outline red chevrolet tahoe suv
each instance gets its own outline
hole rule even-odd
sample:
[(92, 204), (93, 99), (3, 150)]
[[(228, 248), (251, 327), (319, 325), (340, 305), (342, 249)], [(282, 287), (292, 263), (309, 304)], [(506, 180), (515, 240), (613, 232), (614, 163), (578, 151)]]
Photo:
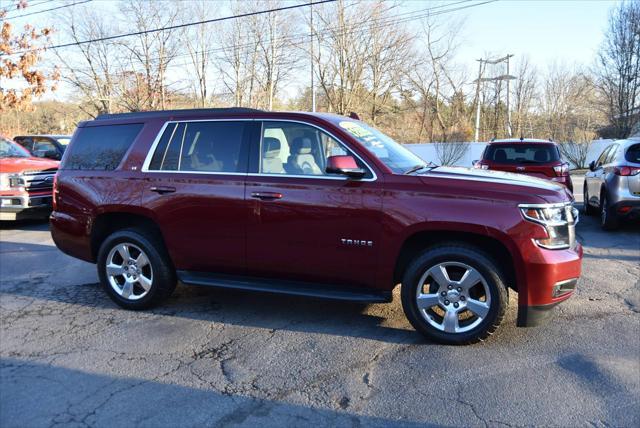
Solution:
[(473, 164), (476, 168), (518, 173), (554, 181), (564, 185), (573, 193), (573, 184), (569, 172), (569, 164), (563, 161), (557, 144), (549, 140), (523, 139), (505, 139), (503, 140), (493, 140), (486, 146), (481, 159)]
[(63, 158), (55, 186), (51, 229), (56, 245), (67, 254), (96, 263), (103, 288), (116, 303), (127, 309), (142, 309), (157, 304), (171, 294), (177, 283), (367, 302), (391, 302), (393, 288), (400, 283), (402, 306), (413, 327), (430, 338), (443, 343), (464, 344), (484, 339), (496, 330), (507, 310), (509, 288), (518, 292), (518, 325), (534, 325), (573, 292), (581, 272), (582, 248), (575, 238), (576, 211), (572, 206), (572, 196), (564, 186), (521, 175), (470, 169), (438, 167), (424, 162), (386, 135), (360, 121), (332, 114), (270, 112), (248, 109), (206, 109), (104, 115), (79, 125)]

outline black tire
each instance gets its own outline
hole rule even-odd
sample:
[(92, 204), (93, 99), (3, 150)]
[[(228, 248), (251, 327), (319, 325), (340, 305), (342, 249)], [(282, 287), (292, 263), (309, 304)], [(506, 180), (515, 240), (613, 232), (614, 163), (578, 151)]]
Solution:
[(585, 182), (583, 193), (584, 204), (584, 211), (585, 215), (590, 216), (597, 214), (597, 209), (588, 203), (589, 199), (588, 188)]
[[(473, 246), (462, 243), (449, 243), (429, 248), (417, 255), (404, 272), (401, 290), (402, 305), (406, 316), (414, 328), (429, 339), (440, 343), (452, 345), (464, 345), (482, 341), (494, 333), (504, 318), (508, 305), (508, 294), (503, 274), (491, 256)], [(474, 269), (482, 276), (490, 294), (489, 311), (479, 324), (465, 332), (448, 333), (433, 326), (425, 318), (426, 314), (418, 308), (417, 297), (418, 287), (423, 287), (420, 280), (427, 271), (439, 263), (461, 263)], [(445, 309), (441, 302), (440, 310)]]
[[(162, 241), (150, 232), (139, 228), (131, 228), (115, 232), (106, 238), (100, 248), (97, 259), (97, 268), (102, 287), (113, 301), (123, 308), (133, 310), (143, 310), (157, 305), (170, 296), (175, 289), (177, 281), (175, 271)], [(125, 243), (132, 244), (142, 250), (146, 255), (152, 270), (152, 279), (150, 287), (145, 295), (136, 300), (127, 299), (118, 294), (111, 284), (107, 272), (107, 259), (111, 251), (117, 246)]]
[(619, 225), (619, 220), (616, 213), (614, 209), (610, 206), (607, 194), (604, 189), (601, 194), (600, 203), (600, 222), (602, 229), (608, 231), (617, 229)]

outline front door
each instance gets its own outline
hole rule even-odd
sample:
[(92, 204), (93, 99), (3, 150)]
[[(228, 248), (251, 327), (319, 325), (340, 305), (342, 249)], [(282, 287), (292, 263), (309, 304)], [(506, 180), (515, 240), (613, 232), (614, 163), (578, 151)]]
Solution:
[(250, 201), (252, 213), (247, 232), (247, 271), (254, 276), (339, 285), (370, 287), (374, 284), (381, 234), (381, 183), (377, 181), (372, 169), (365, 165), (361, 159), (356, 159), (368, 172), (364, 179), (356, 180), (325, 172), (327, 156), (352, 154), (342, 143), (317, 127), (297, 122), (275, 121), (263, 121), (260, 140), (252, 148), (252, 171), (247, 178), (246, 197)]
[(143, 169), (146, 173), (147, 185), (143, 195), (143, 205), (153, 210), (173, 261), (178, 270), (203, 271), (233, 274), (244, 274), (246, 255), (245, 249), (246, 227), (251, 212), (244, 195), (247, 168), (249, 135), (253, 121), (213, 120), (200, 121), (169, 122), (150, 159)]

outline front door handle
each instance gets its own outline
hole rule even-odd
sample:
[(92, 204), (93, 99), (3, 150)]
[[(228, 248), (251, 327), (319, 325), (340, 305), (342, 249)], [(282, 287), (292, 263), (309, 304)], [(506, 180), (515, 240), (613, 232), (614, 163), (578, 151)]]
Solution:
[(153, 192), (155, 192), (161, 195), (164, 194), (168, 193), (172, 193), (176, 191), (176, 187), (162, 186), (154, 186), (149, 189)]
[(252, 192), (250, 197), (262, 200), (277, 200), (282, 198), (284, 196), (280, 193), (274, 192)]

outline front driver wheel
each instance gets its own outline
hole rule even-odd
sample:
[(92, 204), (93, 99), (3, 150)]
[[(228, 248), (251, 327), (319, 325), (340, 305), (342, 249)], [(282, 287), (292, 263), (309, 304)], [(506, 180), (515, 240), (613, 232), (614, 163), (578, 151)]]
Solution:
[(430, 339), (445, 344), (462, 345), (482, 341), (496, 331), (504, 316), (508, 303), (508, 294), (502, 274), (490, 256), (472, 246), (461, 244), (450, 244), (428, 249), (418, 255), (405, 272), (401, 289), (402, 303), (405, 314), (415, 329)]

